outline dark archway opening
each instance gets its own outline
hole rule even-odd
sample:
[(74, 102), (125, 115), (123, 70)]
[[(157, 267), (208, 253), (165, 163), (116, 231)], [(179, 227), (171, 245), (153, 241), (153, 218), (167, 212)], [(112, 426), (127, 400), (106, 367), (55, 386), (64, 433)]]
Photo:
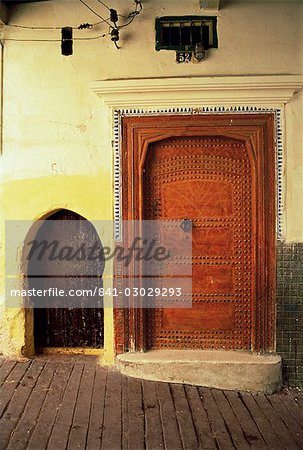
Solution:
[[(27, 276), (29, 288), (43, 291), (43, 296), (32, 297), (34, 309), (34, 342), (36, 353), (41, 348), (49, 347), (72, 348), (104, 348), (104, 321), (103, 298), (100, 294), (100, 290), (103, 286), (102, 276), (104, 268), (103, 247), (96, 230), (91, 222), (78, 214), (69, 210), (62, 209), (48, 216), (43, 222), (35, 236), (36, 250), (29, 259)], [(59, 291), (63, 292), (62, 296), (58, 295)]]

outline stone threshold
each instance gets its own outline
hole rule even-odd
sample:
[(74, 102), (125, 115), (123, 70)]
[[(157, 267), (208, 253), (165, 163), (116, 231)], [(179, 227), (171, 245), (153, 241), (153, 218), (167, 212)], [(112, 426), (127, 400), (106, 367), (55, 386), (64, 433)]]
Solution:
[(281, 357), (276, 354), (258, 354), (246, 351), (202, 350), (154, 350), (143, 353), (125, 353), (117, 356), (116, 363), (119, 370), (125, 375), (148, 380), (189, 384), (227, 390), (232, 390), (252, 392), (273, 393), (281, 389), (282, 385), (282, 370)]

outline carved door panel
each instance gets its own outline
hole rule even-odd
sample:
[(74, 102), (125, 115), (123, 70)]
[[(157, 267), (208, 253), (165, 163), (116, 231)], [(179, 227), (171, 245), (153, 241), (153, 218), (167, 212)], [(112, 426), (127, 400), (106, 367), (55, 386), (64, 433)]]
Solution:
[(250, 349), (252, 341), (253, 306), (255, 293), (255, 269), (253, 264), (255, 252), (254, 222), (255, 218), (252, 188), (253, 184), (251, 163), (244, 143), (231, 138), (217, 137), (192, 137), (182, 136), (162, 140), (150, 145), (145, 162), (143, 184), (143, 218), (150, 220), (173, 220), (192, 219), (192, 308), (180, 309), (165, 308), (146, 311), (147, 348), (203, 348)]

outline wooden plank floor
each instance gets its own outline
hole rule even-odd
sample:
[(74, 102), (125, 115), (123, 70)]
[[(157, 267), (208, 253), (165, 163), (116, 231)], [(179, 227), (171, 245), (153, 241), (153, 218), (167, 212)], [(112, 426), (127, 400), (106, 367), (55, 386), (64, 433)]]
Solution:
[(179, 449), (274, 449), (303, 450), (303, 393), (298, 390), (285, 390), (278, 394), (268, 395), (241, 393), (184, 385), (145, 381), (125, 377), (114, 370), (99, 366), (93, 357), (62, 357), (39, 357), (31, 361), (13, 361), (0, 358), (0, 449), (21, 450), (25, 449), (38, 450), (84, 449), (97, 450), (126, 449), (130, 450)]

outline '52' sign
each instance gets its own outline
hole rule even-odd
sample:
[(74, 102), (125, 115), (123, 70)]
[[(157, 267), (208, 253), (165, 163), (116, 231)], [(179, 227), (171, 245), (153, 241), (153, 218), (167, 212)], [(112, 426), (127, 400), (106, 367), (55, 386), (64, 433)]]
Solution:
[(191, 61), (192, 57), (192, 53), (190, 52), (176, 52), (176, 62), (179, 63), (189, 63)]

